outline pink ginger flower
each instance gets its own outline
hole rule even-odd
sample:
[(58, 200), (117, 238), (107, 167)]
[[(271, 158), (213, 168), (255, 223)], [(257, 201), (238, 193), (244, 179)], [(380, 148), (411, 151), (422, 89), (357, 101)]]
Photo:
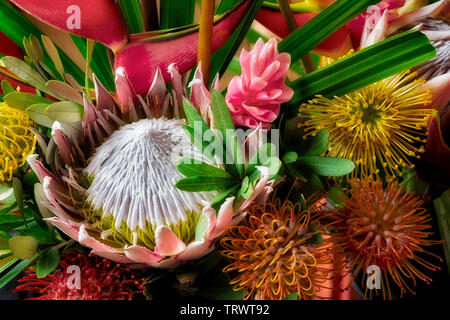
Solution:
[(234, 77), (229, 84), (226, 99), (229, 109), (234, 121), (235, 125), (252, 128), (256, 128), (261, 124), (264, 129), (270, 128), (272, 122), (278, 117), (280, 110), (280, 105), (290, 100), (294, 91), (285, 84), (286, 75), (290, 65), (290, 55), (286, 53), (278, 53), (277, 44), (276, 40), (273, 38), (266, 43), (261, 38), (257, 41), (254, 48), (249, 52), (242, 50), (240, 57), (242, 72), (241, 76)]

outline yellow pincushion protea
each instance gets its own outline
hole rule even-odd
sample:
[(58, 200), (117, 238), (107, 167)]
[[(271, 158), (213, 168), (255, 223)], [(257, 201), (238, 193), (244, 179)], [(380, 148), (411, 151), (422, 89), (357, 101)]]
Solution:
[(354, 161), (356, 168), (352, 175), (359, 175), (363, 177), (377, 175), (383, 170), (389, 181), (402, 174), (401, 167), (413, 168), (412, 158), (419, 158), (425, 150), (424, 146), (426, 141), (428, 121), (433, 110), (428, 107), (433, 99), (430, 91), (423, 87), (425, 80), (415, 80), (417, 74), (406, 71), (344, 96), (331, 99), (319, 96), (301, 106), (299, 115), (306, 120), (300, 126), (306, 130), (305, 138), (324, 128), (328, 130), (330, 137), (330, 146), (326, 154), (331, 157), (346, 158)]
[(27, 113), (23, 111), (9, 107), (5, 102), (0, 103), (0, 181), (11, 181), (13, 176), (14, 171), (22, 166), (26, 163), (26, 157), (34, 152), (36, 140), (36, 138), (29, 126), (30, 122)]

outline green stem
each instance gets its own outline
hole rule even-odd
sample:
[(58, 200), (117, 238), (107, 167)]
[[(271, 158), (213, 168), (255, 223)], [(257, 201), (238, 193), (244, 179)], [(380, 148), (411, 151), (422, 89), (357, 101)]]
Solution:
[(86, 64), (85, 79), (85, 89), (87, 97), (90, 101), (91, 97), (91, 94), (89, 82), (90, 81), (89, 74), (90, 66), (90, 62), (93, 50), (94, 45), (94, 41), (87, 39), (86, 46), (86, 55), (85, 60)]
[(449, 245), (450, 239), (450, 188), (441, 195), (441, 197), (433, 201), (434, 206), (438, 220), (441, 237), (444, 241), (443, 245), (444, 249), (445, 259), (446, 257), (447, 268), (450, 275), (450, 243)]
[[(293, 12), (289, 4), (289, 0), (277, 0), (278, 4), (279, 4), (280, 10), (285, 20), (287, 25), (290, 32), (292, 32), (296, 30), (298, 26), (295, 19)], [(301, 62), (304, 69), (306, 73), (310, 73), (314, 71), (315, 69), (315, 65), (311, 54), (310, 52), (301, 58)]]

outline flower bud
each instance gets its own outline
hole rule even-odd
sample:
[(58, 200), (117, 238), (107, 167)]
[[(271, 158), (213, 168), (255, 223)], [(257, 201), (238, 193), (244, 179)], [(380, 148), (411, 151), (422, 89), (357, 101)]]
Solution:
[(36, 254), (38, 246), (38, 241), (34, 238), (30, 236), (15, 236), (9, 239), (9, 244), (11, 252), (17, 257), (21, 259), (30, 259)]

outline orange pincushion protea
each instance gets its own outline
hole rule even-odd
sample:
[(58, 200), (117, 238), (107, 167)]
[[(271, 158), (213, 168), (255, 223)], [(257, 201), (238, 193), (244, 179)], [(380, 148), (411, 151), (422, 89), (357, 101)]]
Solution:
[[(429, 284), (432, 280), (419, 269), (428, 269), (433, 271), (439, 268), (421, 257), (420, 254), (426, 254), (434, 257), (441, 261), (443, 260), (423, 247), (441, 243), (427, 238), (433, 233), (426, 231), (432, 227), (428, 223), (432, 219), (423, 206), (423, 200), (417, 195), (405, 191), (395, 182), (389, 182), (385, 189), (381, 180), (367, 179), (363, 180), (355, 179), (350, 182), (351, 188), (348, 194), (340, 194), (340, 208), (330, 209), (334, 216), (340, 222), (334, 226), (337, 232), (336, 238), (340, 240), (342, 248), (349, 259), (349, 270), (353, 270), (353, 279), (362, 271), (362, 287), (366, 288), (365, 292), (367, 296), (368, 290), (365, 284), (367, 275), (366, 271), (369, 266), (376, 266), (380, 268), (380, 287), (384, 299), (392, 299), (389, 277), (400, 289), (402, 295), (408, 291), (415, 293), (405, 279), (410, 279), (415, 287), (417, 278)], [(369, 290), (371, 298), (373, 290)]]
[(264, 206), (254, 205), (248, 209), (249, 216), (241, 225), (229, 227), (227, 236), (222, 239), (221, 243), (224, 248), (222, 255), (234, 261), (224, 268), (224, 272), (238, 272), (230, 284), (234, 285), (234, 290), (238, 291), (242, 290), (246, 292), (244, 299), (282, 299), (291, 294), (297, 294), (298, 299), (305, 299), (318, 298), (323, 285), (329, 277), (330, 270), (323, 265), (331, 262), (329, 242), (322, 239), (323, 227), (316, 218), (311, 218), (310, 212), (302, 210), (300, 203), (295, 204), (277, 199), (267, 202)]

